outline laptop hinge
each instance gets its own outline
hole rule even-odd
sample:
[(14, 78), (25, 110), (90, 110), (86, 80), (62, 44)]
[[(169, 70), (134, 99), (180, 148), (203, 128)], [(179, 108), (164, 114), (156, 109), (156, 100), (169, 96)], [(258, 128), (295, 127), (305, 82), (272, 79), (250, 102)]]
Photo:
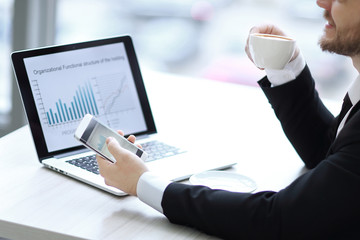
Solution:
[(90, 151), (89, 150), (85, 148), (85, 149), (74, 150), (74, 151), (69, 152), (56, 155), (53, 156), (53, 157), (58, 159), (67, 157), (73, 155), (80, 154), (86, 152)]
[(139, 140), (145, 139), (150, 137), (152, 135), (148, 134), (146, 134), (142, 135), (136, 136), (136, 139)]

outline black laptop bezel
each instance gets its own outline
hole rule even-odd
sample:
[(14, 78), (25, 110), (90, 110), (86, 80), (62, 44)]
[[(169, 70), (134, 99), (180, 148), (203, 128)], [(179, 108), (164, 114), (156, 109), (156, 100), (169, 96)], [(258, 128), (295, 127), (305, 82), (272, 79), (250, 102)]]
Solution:
[(29, 80), (26, 70), (24, 60), (26, 58), (63, 52), (111, 44), (118, 43), (124, 43), (125, 48), (134, 80), (147, 127), (147, 131), (131, 133), (137, 135), (157, 133), (154, 120), (148, 99), (143, 80), (132, 40), (130, 36), (126, 35), (127, 36), (121, 36), (84, 42), (75, 43), (63, 45), (52, 46), (34, 49), (12, 52), (11, 57), (14, 71), (25, 111), (32, 135), (40, 163), (45, 159), (51, 158), (57, 155), (61, 155), (84, 149), (86, 149), (83, 145), (80, 146), (68, 148), (61, 150), (48, 152), (43, 131), (41, 127), (40, 120), (36, 107)]

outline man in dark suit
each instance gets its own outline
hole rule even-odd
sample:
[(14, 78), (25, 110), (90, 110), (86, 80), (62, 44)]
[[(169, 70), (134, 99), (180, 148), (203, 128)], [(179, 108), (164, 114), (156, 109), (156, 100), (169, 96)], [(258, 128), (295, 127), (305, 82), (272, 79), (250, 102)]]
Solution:
[[(98, 157), (100, 172), (105, 179), (106, 183), (138, 197), (143, 201), (163, 213), (173, 223), (188, 225), (217, 236), (229, 239), (360, 239), (360, 151), (360, 76), (354, 81), (346, 96), (341, 114), (336, 118), (325, 108), (316, 91), (314, 81), (298, 48), (290, 63), (281, 71), (265, 70), (267, 74), (259, 83), (281, 123), (286, 135), (306, 165), (310, 170), (281, 191), (277, 192), (266, 191), (252, 194), (238, 193), (210, 189), (202, 186), (193, 186), (161, 180), (148, 171), (146, 167), (139, 158), (120, 147), (114, 139), (107, 139), (108, 148), (118, 161), (115, 165)], [(318, 0), (317, 4), (325, 10), (325, 17), (328, 21), (323, 35), (319, 44), (323, 50), (351, 57), (355, 68), (360, 72), (360, 0)], [(267, 25), (253, 28), (250, 33), (263, 33), (285, 35), (275, 26)], [(135, 137), (130, 135), (129, 140), (135, 142)]]

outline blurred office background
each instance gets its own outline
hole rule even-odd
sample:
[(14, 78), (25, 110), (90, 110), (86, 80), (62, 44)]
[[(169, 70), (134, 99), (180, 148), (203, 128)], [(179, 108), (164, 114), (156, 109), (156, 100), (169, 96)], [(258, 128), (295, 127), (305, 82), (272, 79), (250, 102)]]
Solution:
[(256, 24), (273, 23), (284, 29), (287, 34), (297, 39), (299, 45), (317, 81), (317, 87), (322, 97), (338, 100), (342, 98), (349, 84), (356, 76), (356, 72), (352, 69), (350, 59), (343, 57), (321, 52), (317, 43), (324, 26), (323, 13), (314, 0), (178, 0), (0, 0), (0, 136), (26, 124), (20, 99), (10, 64), (10, 53), (15, 50), (83, 41), (117, 35), (130, 34), (133, 38), (141, 68), (194, 77), (203, 77), (232, 84), (244, 84), (256, 87), (256, 81), (265, 74), (253, 66), (244, 54), (244, 49), (249, 29)]

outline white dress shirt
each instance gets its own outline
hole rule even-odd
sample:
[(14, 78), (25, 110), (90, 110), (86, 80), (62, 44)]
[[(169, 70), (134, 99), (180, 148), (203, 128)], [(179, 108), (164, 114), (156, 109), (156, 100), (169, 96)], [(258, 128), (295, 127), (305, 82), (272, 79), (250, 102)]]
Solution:
[(348, 93), (352, 106), (348, 111), (340, 123), (338, 128), (337, 131), (337, 135), (338, 135), (344, 126), (347, 119), (350, 113), (353, 108), (358, 102), (360, 99), (360, 75), (359, 75), (349, 88)]
[[(161, 203), (164, 192), (166, 188), (171, 182), (170, 180), (163, 179), (156, 175), (150, 172), (145, 172), (140, 178), (137, 187), (137, 194), (140, 200), (163, 214)], [(275, 87), (293, 80), (302, 72), (306, 65), (305, 61), (303, 57), (300, 52), (298, 57), (291, 62), (287, 64), (283, 70), (271, 70), (265, 69), (268, 79), (271, 83), (273, 88)], [(352, 86), (349, 91), (349, 96), (354, 106), (356, 102), (360, 100), (360, 78), (359, 76)], [(342, 126), (338, 127), (341, 131)], [(343, 118), (346, 119), (348, 114)]]

